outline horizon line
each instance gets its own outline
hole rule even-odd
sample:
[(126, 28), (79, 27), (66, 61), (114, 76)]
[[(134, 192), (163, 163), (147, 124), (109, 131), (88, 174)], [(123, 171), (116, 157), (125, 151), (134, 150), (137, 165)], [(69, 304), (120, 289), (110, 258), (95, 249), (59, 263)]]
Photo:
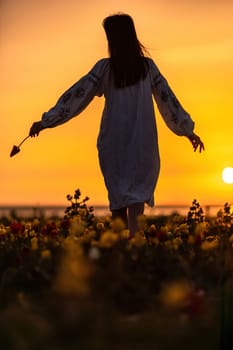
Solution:
[[(64, 208), (70, 205), (56, 204), (0, 204), (0, 209), (20, 208)], [(192, 206), (192, 202), (191, 204), (187, 204), (181, 203), (183, 204), (176, 203), (178, 204), (156, 204), (152, 207), (151, 207), (146, 204), (146, 207), (152, 209), (158, 207), (171, 207), (169, 208), (178, 207), (188, 207)], [(208, 207), (219, 207), (224, 206), (225, 203), (227, 203), (231, 205), (231, 203), (225, 202), (224, 204), (219, 204), (215, 203), (211, 204), (204, 204), (198, 203), (201, 205), (199, 206)], [(86, 206), (92, 207), (105, 208), (110, 206), (107, 204), (91, 204)]]

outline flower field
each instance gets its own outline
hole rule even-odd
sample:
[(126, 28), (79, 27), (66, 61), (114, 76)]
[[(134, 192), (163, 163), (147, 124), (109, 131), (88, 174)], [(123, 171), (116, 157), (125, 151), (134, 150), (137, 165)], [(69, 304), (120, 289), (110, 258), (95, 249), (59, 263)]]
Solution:
[(69, 204), (63, 218), (35, 218), (25, 219), (14, 217), (0, 217), (0, 343), (2, 349), (33, 350), (46, 349), (50, 350), (75, 349), (94, 350), (117, 349), (154, 349), (158, 350), (181, 349), (231, 349), (233, 328), (233, 212), (231, 206), (226, 203), (216, 217), (207, 218), (198, 202), (194, 200), (186, 217), (178, 215), (139, 218), (139, 231), (132, 239), (120, 220), (111, 221), (109, 217), (101, 218), (95, 217), (93, 208), (87, 206), (88, 198), (80, 199), (81, 195), (78, 189), (73, 196), (67, 195)]

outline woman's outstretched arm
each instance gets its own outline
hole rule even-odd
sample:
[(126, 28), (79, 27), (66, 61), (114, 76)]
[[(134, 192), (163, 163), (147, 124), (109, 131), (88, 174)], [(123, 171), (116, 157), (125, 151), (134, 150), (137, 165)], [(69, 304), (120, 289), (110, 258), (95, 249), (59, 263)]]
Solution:
[(48, 128), (52, 128), (62, 124), (81, 113), (88, 105), (92, 101), (95, 96), (101, 96), (103, 92), (102, 89), (102, 80), (107, 62), (106, 58), (98, 61), (89, 73), (83, 77), (66, 91), (58, 100), (54, 107), (53, 107), (47, 112), (43, 113), (41, 120), (33, 123), (30, 129), (29, 134), (31, 137), (38, 136), (41, 130)]
[(176, 97), (174, 93), (170, 87), (167, 81), (160, 72), (154, 62), (150, 59), (150, 70), (152, 90), (155, 100), (161, 115), (169, 128), (176, 134), (180, 136), (186, 136), (191, 143), (195, 152), (199, 147), (199, 152), (202, 152), (204, 149), (204, 145), (199, 136), (194, 133), (194, 128), (195, 124), (188, 113), (184, 109)]

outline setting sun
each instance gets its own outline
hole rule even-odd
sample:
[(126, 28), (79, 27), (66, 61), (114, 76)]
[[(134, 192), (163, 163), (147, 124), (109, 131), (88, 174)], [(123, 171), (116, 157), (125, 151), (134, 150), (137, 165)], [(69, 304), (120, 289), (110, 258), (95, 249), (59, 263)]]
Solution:
[(228, 184), (232, 184), (233, 182), (233, 168), (231, 167), (227, 167), (223, 169), (222, 174), (222, 178), (224, 182)]

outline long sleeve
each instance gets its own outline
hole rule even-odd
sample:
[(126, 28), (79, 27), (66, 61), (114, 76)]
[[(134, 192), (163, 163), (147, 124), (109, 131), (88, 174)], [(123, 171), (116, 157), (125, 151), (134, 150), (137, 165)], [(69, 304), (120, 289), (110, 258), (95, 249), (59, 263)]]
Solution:
[(100, 96), (103, 94), (102, 87), (102, 79), (105, 69), (107, 63), (107, 59), (102, 59), (96, 63), (89, 73), (84, 76), (77, 82), (66, 91), (58, 100), (55, 106), (51, 108), (48, 112), (43, 113), (42, 118), (42, 126), (45, 128), (51, 128), (59, 125), (64, 123), (81, 113), (85, 109), (95, 96)]
[(164, 120), (167, 126), (176, 134), (180, 136), (188, 136), (192, 134), (194, 127), (194, 123), (190, 116), (183, 108), (173, 92), (169, 86), (165, 78), (164, 78), (155, 64), (152, 60), (149, 60), (150, 69), (151, 83), (153, 95), (160, 113)]

